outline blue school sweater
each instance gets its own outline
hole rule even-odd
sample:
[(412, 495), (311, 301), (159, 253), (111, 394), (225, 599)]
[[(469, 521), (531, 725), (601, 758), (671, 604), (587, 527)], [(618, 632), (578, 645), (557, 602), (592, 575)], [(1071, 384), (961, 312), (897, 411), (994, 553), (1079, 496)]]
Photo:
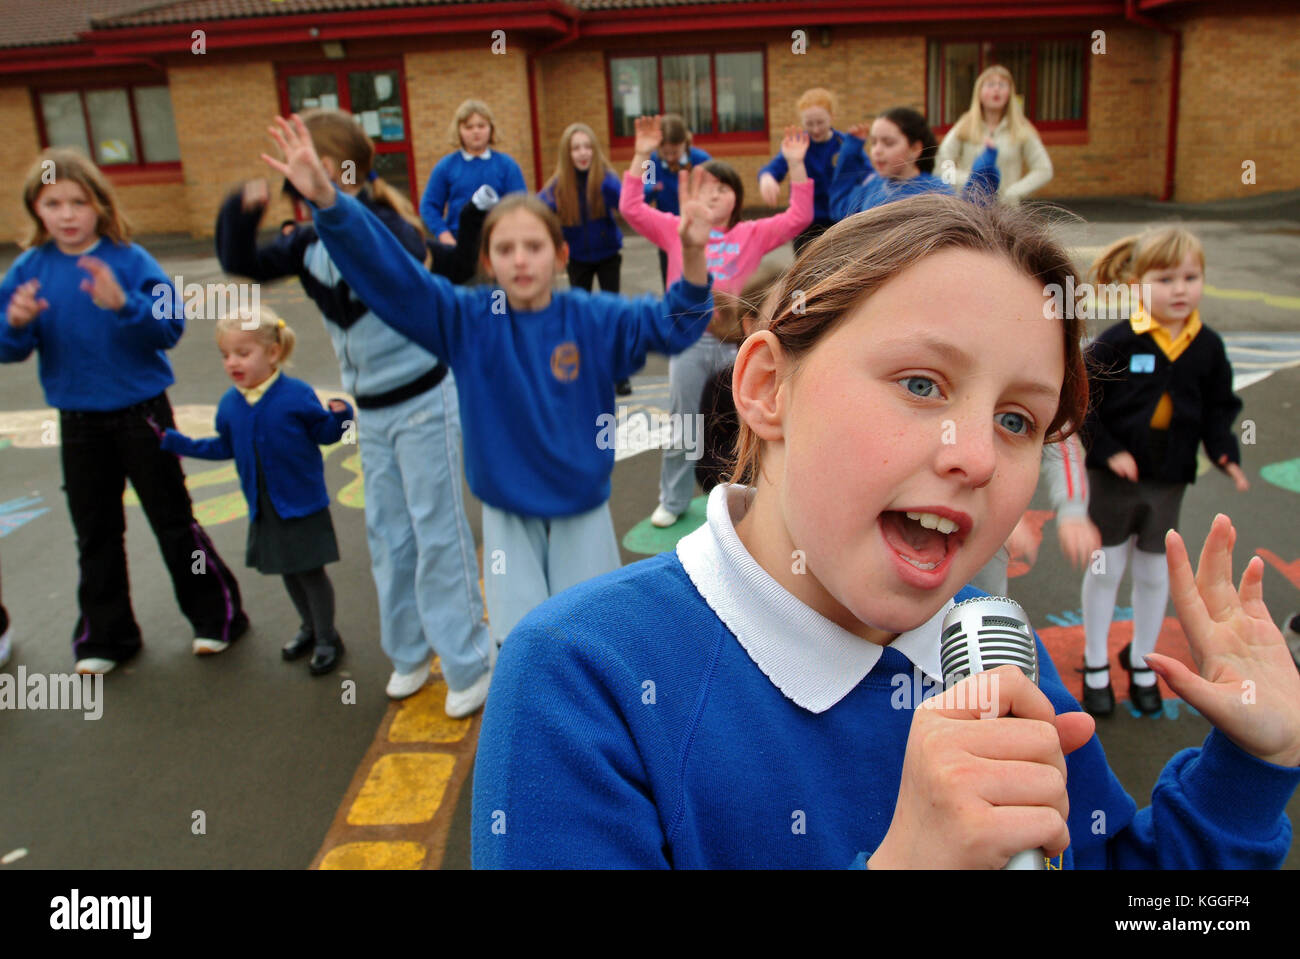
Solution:
[[(514, 628), (501, 650), (489, 694), (476, 756), (472, 816), (472, 859), (475, 867), (694, 868), (861, 867), (882, 841), (892, 821), (914, 708), (939, 687), (939, 630), (946, 608), (884, 649), (854, 637), (799, 602), (754, 562), (727, 521), (731, 543), (715, 533), (718, 501), (741, 487), (717, 487), (709, 497), (709, 522), (668, 552), (585, 582), (539, 605)], [(1213, 730), (1201, 748), (1181, 750), (1167, 763), (1153, 791), (1151, 806), (1140, 811), (1110, 770), (1097, 737), (1067, 756), (1070, 847), (1051, 864), (1058, 868), (1277, 868), (1285, 858), (1292, 833), (1283, 809), (1300, 780), (1300, 770), (1258, 761)], [(1059, 713), (1078, 710), (1040, 641), (1040, 686)], [(967, 586), (954, 599), (983, 595)]]
[[(137, 244), (119, 245), (104, 237), (84, 254), (69, 255), (60, 251), (53, 240), (20, 254), (0, 284), (0, 306), (6, 310), (16, 288), (31, 279), (40, 280), (38, 296), (51, 304), (30, 325), (18, 330), (0, 316), (0, 362), (21, 362), (35, 350), (39, 352), (39, 376), (49, 406), (68, 411), (109, 411), (131, 406), (160, 394), (173, 384), (174, 376), (165, 352), (178, 342), (185, 328), (184, 303), (162, 268), (150, 254)], [(76, 264), (81, 256), (95, 256), (110, 267), (127, 297), (123, 308), (116, 311), (99, 308), (79, 285), (90, 276)]]
[[(845, 134), (833, 129), (831, 136), (824, 142), (810, 142), (804, 161), (806, 172), (814, 184), (814, 222), (828, 222), (832, 219), (830, 209), (830, 187), (835, 167)], [(758, 172), (759, 179), (765, 173), (772, 175), (779, 184), (788, 174), (788, 164), (782, 153), (778, 152), (774, 158)]]
[(466, 159), (463, 150), (458, 150), (443, 157), (434, 168), (421, 201), (419, 212), (431, 235), (435, 238), (445, 230), (456, 234), (461, 210), (481, 185), (488, 184), (502, 197), (510, 193), (526, 191), (523, 175), (516, 161), (506, 154), (493, 150), (486, 151), (486, 155)]
[(173, 429), (166, 429), (161, 444), (164, 450), (186, 456), (210, 460), (235, 459), (242, 491), (248, 503), (251, 519), (258, 519), (259, 503), (257, 478), (259, 461), (274, 510), (283, 519), (305, 517), (328, 507), (329, 501), (319, 445), (335, 443), (343, 436), (345, 423), (353, 418), (353, 408), (337, 413), (325, 408), (310, 385), (282, 373), (257, 402), (250, 406), (238, 388), (233, 386), (222, 396), (216, 415), (217, 438), (194, 440)]
[(492, 507), (526, 516), (553, 517), (577, 515), (607, 501), (615, 453), (605, 417), (614, 415), (614, 384), (640, 370), (650, 349), (668, 354), (680, 352), (700, 338), (712, 314), (711, 287), (679, 282), (662, 299), (647, 295), (634, 300), (617, 295), (571, 290), (554, 292), (549, 306), (533, 313), (512, 310), (503, 290), (490, 287), (458, 288), (401, 254), (397, 239), (356, 200), (338, 191), (330, 208), (314, 211), (317, 231), (345, 280), (378, 317), (449, 364), (455, 374), (464, 434), (466, 477), (473, 493)]
[[(580, 223), (562, 227), (571, 260), (578, 263), (589, 264), (598, 263), (618, 253), (622, 246), (622, 234), (613, 218), (614, 211), (618, 210), (621, 193), (621, 180), (611, 171), (607, 170), (601, 185), (606, 212), (603, 218), (593, 220), (588, 213), (587, 194), (588, 171), (576, 171), (580, 216)], [(537, 197), (558, 213), (554, 183), (549, 183)]]
[[(896, 180), (877, 174), (863, 151), (864, 141), (850, 134), (845, 134), (830, 186), (830, 207), (832, 217), (836, 220), (897, 200), (929, 192), (955, 194), (953, 187), (931, 173), (921, 173), (912, 179)], [(962, 194), (963, 199), (983, 203), (996, 199), (1000, 178), (996, 165), (997, 149), (988, 146), (976, 159)]]
[[(662, 212), (680, 215), (680, 207), (678, 173), (670, 172), (667, 165), (660, 157), (657, 150), (651, 154), (650, 160), (654, 169), (654, 181), (645, 184), (644, 191), (647, 204), (654, 206)], [(692, 146), (689, 151), (689, 164), (692, 168), (710, 160), (710, 154)]]

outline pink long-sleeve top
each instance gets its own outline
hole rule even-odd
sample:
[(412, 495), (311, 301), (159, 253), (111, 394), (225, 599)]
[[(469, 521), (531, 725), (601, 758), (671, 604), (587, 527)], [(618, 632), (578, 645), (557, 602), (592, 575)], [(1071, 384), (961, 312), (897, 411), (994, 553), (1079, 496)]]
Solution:
[[(812, 222), (814, 209), (814, 185), (811, 178), (791, 185), (789, 206), (784, 212), (768, 218), (740, 222), (724, 233), (713, 229), (706, 250), (707, 269), (713, 279), (713, 290), (739, 294), (765, 254), (791, 240)], [(680, 216), (656, 210), (645, 203), (643, 182), (636, 173), (629, 171), (624, 174), (619, 211), (636, 231), (667, 253), (667, 284), (671, 285), (682, 276), (681, 246), (678, 231)]]

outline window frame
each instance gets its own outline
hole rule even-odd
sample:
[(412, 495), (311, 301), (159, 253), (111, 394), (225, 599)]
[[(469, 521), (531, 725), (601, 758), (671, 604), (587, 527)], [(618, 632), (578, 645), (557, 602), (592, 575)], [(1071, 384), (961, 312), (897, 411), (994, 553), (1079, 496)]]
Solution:
[[(930, 44), (940, 44), (938, 85), (941, 107), (946, 60), (942, 52), (947, 45), (975, 44), (979, 51), (979, 65), (976, 72), (977, 76), (992, 63), (985, 63), (985, 45), (1030, 43), (1030, 91), (1017, 91), (1024, 96), (1026, 118), (1041, 133), (1064, 131), (1084, 131), (1088, 130), (1090, 99), (1089, 91), (1091, 62), (1087, 36), (1073, 33), (1032, 33), (1028, 34), (996, 34), (980, 35), (962, 34), (926, 37), (926, 73), (924, 83), (927, 99), (927, 112), (930, 86)], [(1082, 90), (1081, 117), (1076, 120), (1039, 121), (1033, 117), (1037, 107), (1039, 50), (1042, 42), (1077, 41), (1084, 53), (1082, 60)], [(969, 106), (964, 106), (957, 116), (944, 123), (931, 122), (931, 131), (941, 140)]]
[(607, 118), (611, 149), (632, 147), (635, 143), (635, 135), (619, 135), (615, 133), (614, 100), (611, 76), (611, 60), (655, 57), (658, 104), (664, 110), (662, 58), (666, 56), (708, 55), (710, 59), (710, 99), (712, 126), (714, 130), (718, 128), (716, 55), (721, 54), (744, 53), (758, 53), (761, 58), (761, 68), (764, 86), (763, 97), (763, 130), (722, 133), (700, 133), (692, 131), (692, 144), (699, 146), (729, 143), (754, 144), (761, 142), (766, 147), (770, 141), (770, 84), (767, 67), (767, 49), (764, 45), (736, 44), (694, 48), (643, 47), (604, 51), (604, 79), (606, 90)]
[(416, 176), (412, 118), (410, 111), (403, 57), (399, 57), (325, 59), (279, 63), (274, 65), (278, 96), (283, 116), (289, 116), (290, 106), (288, 80), (292, 76), (333, 73), (338, 85), (339, 109), (351, 113), (351, 91), (347, 79), (348, 73), (360, 71), (393, 71), (397, 73), (403, 115), (404, 137), (400, 142), (383, 141), (371, 138), (377, 154), (405, 153), (409, 188), (409, 198), (418, 212), (423, 189)]
[[(145, 160), (136, 105), (135, 88), (162, 86), (170, 90), (168, 79), (164, 76), (156, 79), (76, 84), (56, 84), (29, 87), (29, 91), (36, 120), (39, 141), (43, 150), (51, 147), (41, 99), (42, 95), (77, 93), (81, 106), (82, 118), (91, 161), (107, 175), (146, 173), (180, 173), (184, 160), (149, 162)], [(95, 143), (86, 102), (86, 94), (91, 92), (125, 90), (131, 120), (134, 152), (139, 162), (131, 163), (101, 163), (95, 154)], [(175, 128), (175, 115), (173, 109), (173, 125)]]

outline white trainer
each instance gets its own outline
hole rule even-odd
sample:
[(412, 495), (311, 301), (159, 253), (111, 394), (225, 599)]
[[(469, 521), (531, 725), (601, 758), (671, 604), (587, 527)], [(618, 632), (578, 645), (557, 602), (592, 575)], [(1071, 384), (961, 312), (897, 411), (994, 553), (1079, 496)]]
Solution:
[(117, 665), (116, 661), (103, 658), (85, 658), (77, 661), (74, 668), (77, 674), (103, 674), (112, 671)]
[(677, 522), (681, 514), (676, 514), (669, 511), (662, 505), (658, 505), (652, 514), (651, 521), (654, 526), (661, 528), (666, 528), (671, 526)]
[(391, 675), (386, 688), (386, 692), (389, 697), (395, 700), (405, 699), (419, 691), (427, 681), (431, 673), (431, 666), (434, 657), (431, 653), (429, 658), (414, 670), (408, 673), (403, 673), (395, 670)]
[(461, 691), (448, 691), (445, 703), (445, 713), (452, 718), (461, 718), (471, 715), (485, 704), (494, 669), (489, 669), (469, 687)]
[(218, 654), (229, 648), (230, 643), (221, 640), (202, 638), (195, 638), (192, 643), (192, 653), (197, 656)]

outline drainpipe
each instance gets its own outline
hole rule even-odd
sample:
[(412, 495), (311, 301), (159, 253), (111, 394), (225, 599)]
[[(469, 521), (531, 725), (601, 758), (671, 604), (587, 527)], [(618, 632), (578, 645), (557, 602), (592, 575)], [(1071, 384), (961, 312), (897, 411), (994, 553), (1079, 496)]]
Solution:
[(1164, 25), (1138, 12), (1137, 7), (1137, 0), (1125, 0), (1125, 20), (1155, 30), (1172, 38), (1171, 86), (1168, 113), (1168, 129), (1164, 186), (1160, 201), (1165, 202), (1171, 201), (1174, 189), (1177, 135), (1179, 88), (1181, 69), (1181, 35), (1178, 31)]
[(557, 5), (556, 11), (570, 17), (565, 33), (549, 44), (535, 51), (528, 52), (526, 56), (526, 67), (533, 153), (533, 161), (536, 187), (540, 190), (543, 180), (539, 115), (537, 101), (536, 62), (537, 58), (574, 42), (579, 38), (579, 14), (570, 12), (567, 8)]

